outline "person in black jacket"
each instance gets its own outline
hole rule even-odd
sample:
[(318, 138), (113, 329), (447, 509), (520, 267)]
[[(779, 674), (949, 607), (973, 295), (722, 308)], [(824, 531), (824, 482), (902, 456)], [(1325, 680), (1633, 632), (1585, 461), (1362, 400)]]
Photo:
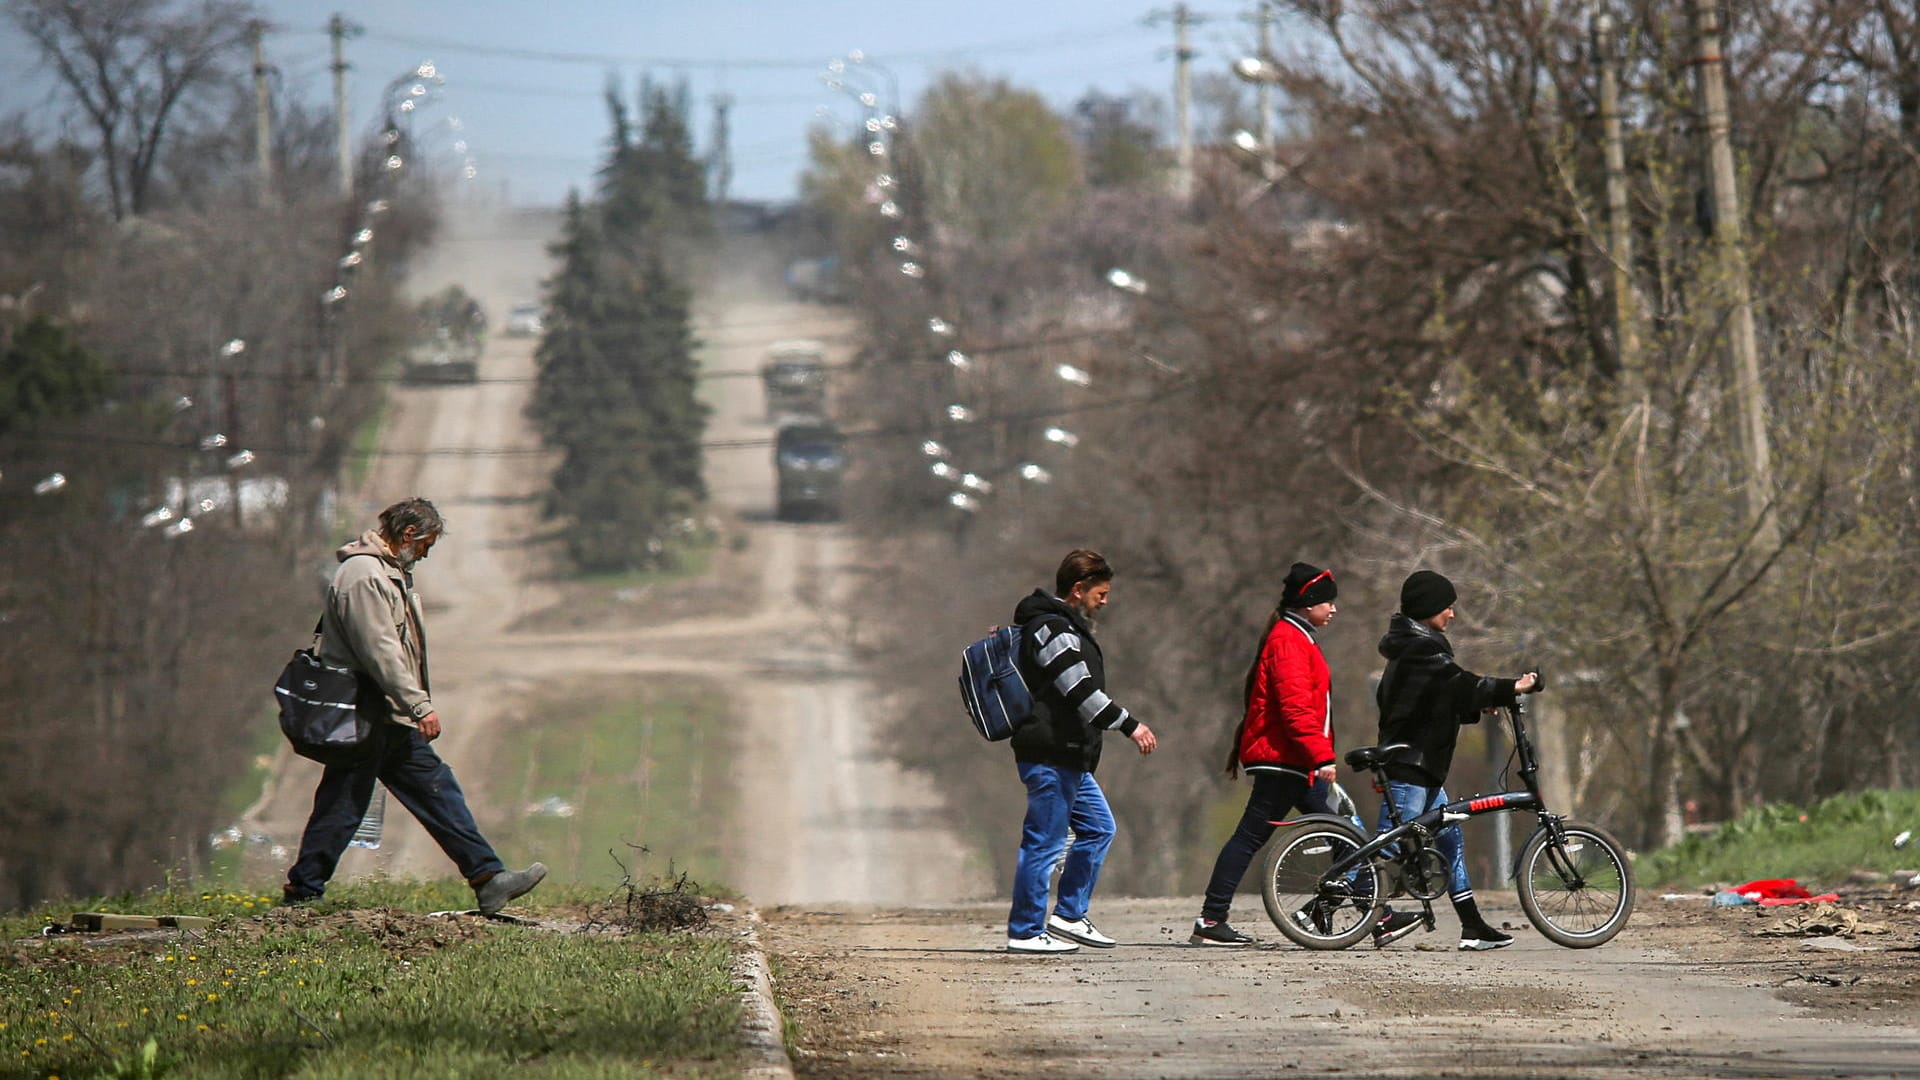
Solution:
[[(1403, 822), (1451, 801), (1444, 787), (1461, 725), (1477, 723), (1482, 712), (1515, 703), (1516, 694), (1532, 692), (1539, 686), (1537, 672), (1507, 679), (1478, 675), (1459, 666), (1444, 631), (1455, 617), (1456, 590), (1448, 578), (1429, 570), (1419, 570), (1407, 578), (1401, 590), (1400, 611), (1391, 617), (1388, 630), (1379, 643), (1379, 652), (1388, 662), (1378, 689), (1379, 744), (1407, 743), (1419, 752), (1412, 760), (1385, 766), (1386, 796)], [(1460, 950), (1489, 950), (1511, 945), (1513, 938), (1488, 924), (1478, 910), (1466, 870), (1461, 829), (1456, 822), (1437, 831), (1434, 843), (1449, 867), (1449, 895), (1462, 926)], [(1380, 831), (1391, 827), (1386, 801), (1380, 810)]]
[[(1038, 590), (1018, 602), (1013, 621), (1022, 628), (1020, 669), (1034, 697), (1034, 713), (1011, 737), (1017, 767), (1029, 797), (1014, 882), (1006, 949), (1019, 953), (1072, 953), (1080, 944), (1110, 948), (1117, 943), (1094, 927), (1086, 912), (1115, 828), (1107, 802), (1094, 778), (1105, 732), (1114, 729), (1129, 737), (1143, 755), (1152, 753), (1157, 743), (1152, 731), (1106, 694), (1103, 654), (1092, 632), (1095, 616), (1108, 601), (1114, 571), (1098, 552), (1080, 548), (1068, 554), (1056, 573), (1056, 595)], [(1048, 916), (1049, 876), (1066, 851), (1052, 914)]]

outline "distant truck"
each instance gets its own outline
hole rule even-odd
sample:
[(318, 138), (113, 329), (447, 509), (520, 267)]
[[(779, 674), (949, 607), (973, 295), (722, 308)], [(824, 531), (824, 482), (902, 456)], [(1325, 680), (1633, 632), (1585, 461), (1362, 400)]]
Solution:
[(787, 287), (795, 299), (805, 302), (828, 303), (844, 303), (847, 297), (837, 257), (827, 256), (797, 259), (790, 263), (785, 274)]
[(781, 427), (776, 435), (774, 461), (777, 478), (777, 519), (791, 521), (809, 518), (838, 519), (842, 514), (843, 481), (847, 466), (844, 438), (838, 427), (827, 421), (810, 420), (792, 423)]
[(827, 381), (823, 348), (818, 341), (793, 340), (774, 343), (761, 372), (768, 413), (772, 417), (789, 416), (822, 417), (826, 411)]
[(543, 332), (543, 310), (540, 304), (522, 301), (511, 306), (505, 322), (504, 330), (507, 335), (513, 337), (539, 337)]
[(430, 339), (415, 345), (407, 355), (403, 369), (403, 381), (413, 385), (475, 383), (478, 379), (478, 363), (479, 347), (476, 342), (464, 342), (454, 338), (443, 329)]

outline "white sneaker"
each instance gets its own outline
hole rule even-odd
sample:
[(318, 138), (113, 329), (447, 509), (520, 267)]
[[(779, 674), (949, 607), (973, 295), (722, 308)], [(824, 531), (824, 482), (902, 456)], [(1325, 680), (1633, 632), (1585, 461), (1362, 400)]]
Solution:
[(1116, 940), (1102, 933), (1086, 918), (1070, 921), (1053, 914), (1048, 921), (1048, 934), (1066, 938), (1077, 943), (1098, 948), (1111, 948), (1116, 946)]
[(1044, 933), (1030, 938), (1009, 938), (1006, 947), (1009, 952), (1033, 954), (1055, 954), (1076, 952), (1080, 946), (1070, 941), (1056, 939)]

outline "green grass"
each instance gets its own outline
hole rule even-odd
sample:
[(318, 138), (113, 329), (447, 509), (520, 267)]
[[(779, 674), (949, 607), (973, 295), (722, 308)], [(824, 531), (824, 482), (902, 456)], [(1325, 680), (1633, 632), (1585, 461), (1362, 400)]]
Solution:
[[(101, 1076), (371, 1078), (532, 1076), (557, 1080), (658, 1075), (729, 1075), (737, 1044), (738, 996), (731, 979), (732, 945), (723, 935), (585, 935), (365, 908), (367, 901), (396, 900), (415, 913), (468, 901), (460, 882), (344, 887), (317, 909), (256, 914), (267, 898), (237, 894), (159, 893), (98, 903), (123, 910), (209, 913), (223, 916), (215, 931), (90, 944), (77, 939), (13, 945), (0, 969), (0, 1077)], [(10, 942), (51, 911), (8, 919)]]
[[(615, 680), (595, 680), (587, 691), (572, 683), (535, 688), (494, 744), (497, 756), (485, 773), (492, 778), (482, 808), (486, 833), (498, 849), (547, 863), (556, 881), (615, 882), (620, 871), (607, 852), (612, 851), (638, 876), (684, 870), (703, 882), (723, 878), (721, 839), (731, 825), (731, 778), (727, 770), (734, 751), (728, 705), (717, 686), (694, 680)], [(631, 843), (650, 849), (644, 857), (628, 848)]]
[[(384, 393), (353, 435), (346, 465), (345, 492), (359, 493), (371, 470), (391, 407), (391, 396)], [(389, 364), (381, 373), (388, 373), (395, 365)]]
[(702, 577), (708, 572), (717, 544), (716, 538), (703, 532), (690, 535), (675, 535), (667, 540), (663, 566), (654, 568), (602, 573), (583, 573), (572, 579), (580, 583), (609, 590), (638, 588), (682, 582)]
[(1835, 796), (1805, 809), (1784, 802), (1758, 807), (1710, 833), (1693, 836), (1636, 860), (1636, 873), (1650, 885), (1693, 887), (1716, 882), (1734, 883), (1767, 878), (1796, 878), (1806, 885), (1834, 886), (1855, 870), (1884, 871), (1920, 869), (1920, 842), (1897, 850), (1891, 840), (1905, 829), (1920, 832), (1920, 790), (1874, 790)]

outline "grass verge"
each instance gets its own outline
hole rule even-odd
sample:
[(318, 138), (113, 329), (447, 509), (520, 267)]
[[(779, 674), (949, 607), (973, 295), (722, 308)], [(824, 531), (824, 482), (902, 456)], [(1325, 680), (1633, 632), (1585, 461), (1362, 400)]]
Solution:
[(1636, 861), (1636, 872), (1648, 884), (1692, 887), (1709, 883), (1735, 883), (1766, 878), (1796, 878), (1805, 883), (1838, 884), (1855, 871), (1887, 872), (1920, 868), (1920, 842), (1896, 849), (1891, 841), (1904, 830), (1920, 834), (1920, 790), (1872, 790), (1835, 796), (1805, 808), (1782, 802), (1757, 807), (1710, 833), (1691, 836)]
[[(728, 705), (718, 686), (692, 679), (603, 679), (585, 688), (574, 682), (544, 685), (528, 693), (493, 746), (497, 755), (479, 775), (491, 776), (484, 827), (498, 848), (545, 861), (557, 881), (608, 881), (618, 876), (615, 856), (636, 873), (683, 871), (704, 882), (723, 879), (721, 840), (731, 825), (730, 778), (726, 770), (734, 752)], [(643, 863), (629, 844), (649, 849)]]
[(656, 1075), (728, 1075), (737, 1049), (738, 995), (732, 981), (732, 945), (724, 935), (570, 933), (463, 917), (435, 918), (369, 903), (398, 900), (414, 911), (468, 903), (463, 885), (450, 883), (344, 886), (317, 908), (264, 910), (267, 898), (237, 894), (154, 894), (100, 902), (109, 909), (220, 915), (212, 931), (13, 940), (37, 915), (8, 919), (7, 963), (0, 964), (0, 1076), (139, 1076), (357, 1078), (532, 1076), (559, 1080)]

